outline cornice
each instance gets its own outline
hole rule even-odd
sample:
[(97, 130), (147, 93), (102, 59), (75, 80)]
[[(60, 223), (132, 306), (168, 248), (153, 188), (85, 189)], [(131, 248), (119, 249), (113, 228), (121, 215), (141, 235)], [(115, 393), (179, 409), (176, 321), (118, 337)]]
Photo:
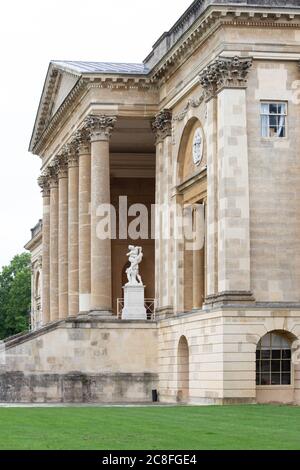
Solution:
[(170, 78), (182, 64), (185, 61), (194, 53), (195, 48), (199, 47), (209, 36), (222, 26), (260, 27), (277, 28), (300, 28), (300, 22), (296, 23), (294, 22), (300, 19), (300, 14), (299, 10), (292, 13), (286, 11), (282, 12), (278, 11), (274, 12), (274, 8), (270, 7), (269, 11), (262, 9), (235, 6), (235, 9), (223, 7), (217, 7), (211, 6), (195, 23), (170, 50), (153, 69), (151, 72), (151, 79), (160, 84)]
[(31, 251), (37, 247), (37, 246), (41, 245), (42, 241), (42, 237), (43, 233), (42, 230), (34, 236), (24, 247), (26, 250)]
[(96, 78), (94, 77), (90, 77), (90, 81), (88, 85), (88, 89), (98, 88), (102, 89), (119, 90), (132, 90), (147, 91), (149, 90), (158, 91), (158, 87), (157, 83), (150, 78), (145, 76), (133, 77), (124, 76), (116, 75), (114, 76), (105, 75)]

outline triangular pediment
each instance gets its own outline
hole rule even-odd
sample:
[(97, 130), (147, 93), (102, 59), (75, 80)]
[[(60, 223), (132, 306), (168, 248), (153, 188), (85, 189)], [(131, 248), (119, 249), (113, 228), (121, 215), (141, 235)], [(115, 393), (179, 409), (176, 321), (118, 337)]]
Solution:
[(35, 145), (53, 117), (71, 92), (80, 78), (81, 74), (75, 71), (65, 70), (55, 63), (50, 63), (38, 109), (36, 119), (30, 144), (29, 150), (33, 151)]
[(61, 72), (59, 77), (58, 84), (56, 92), (53, 97), (53, 102), (51, 107), (51, 111), (50, 113), (51, 117), (54, 115), (66, 98), (74, 87), (78, 80), (78, 76), (75, 76), (72, 74), (64, 72)]

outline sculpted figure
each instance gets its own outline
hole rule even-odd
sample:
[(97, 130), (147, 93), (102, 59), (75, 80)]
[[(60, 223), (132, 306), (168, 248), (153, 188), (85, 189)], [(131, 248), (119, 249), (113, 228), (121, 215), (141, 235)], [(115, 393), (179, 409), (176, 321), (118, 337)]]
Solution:
[(132, 285), (134, 286), (139, 285), (143, 285), (143, 283), (141, 277), (139, 273), (139, 265), (141, 262), (143, 258), (143, 254), (142, 249), (141, 247), (129, 246), (129, 253), (126, 255), (129, 257), (129, 261), (131, 265), (126, 271), (128, 282), (127, 286)]

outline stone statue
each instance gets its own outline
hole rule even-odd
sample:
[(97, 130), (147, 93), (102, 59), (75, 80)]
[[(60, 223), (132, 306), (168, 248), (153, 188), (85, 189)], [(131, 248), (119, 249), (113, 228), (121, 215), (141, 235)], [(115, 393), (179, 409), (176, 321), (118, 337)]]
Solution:
[(128, 280), (127, 286), (142, 286), (143, 284), (142, 279), (139, 273), (139, 265), (142, 261), (143, 257), (142, 247), (129, 246), (129, 253), (126, 255), (129, 257), (129, 261), (131, 265), (126, 271), (127, 276)]

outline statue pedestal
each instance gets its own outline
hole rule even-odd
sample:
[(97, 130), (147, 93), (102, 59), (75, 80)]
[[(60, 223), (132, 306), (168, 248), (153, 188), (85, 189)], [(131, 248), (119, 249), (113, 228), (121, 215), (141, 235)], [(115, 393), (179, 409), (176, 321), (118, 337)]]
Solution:
[(141, 285), (129, 285), (124, 287), (124, 307), (122, 313), (122, 320), (147, 320), (147, 313), (145, 307), (145, 286)]

